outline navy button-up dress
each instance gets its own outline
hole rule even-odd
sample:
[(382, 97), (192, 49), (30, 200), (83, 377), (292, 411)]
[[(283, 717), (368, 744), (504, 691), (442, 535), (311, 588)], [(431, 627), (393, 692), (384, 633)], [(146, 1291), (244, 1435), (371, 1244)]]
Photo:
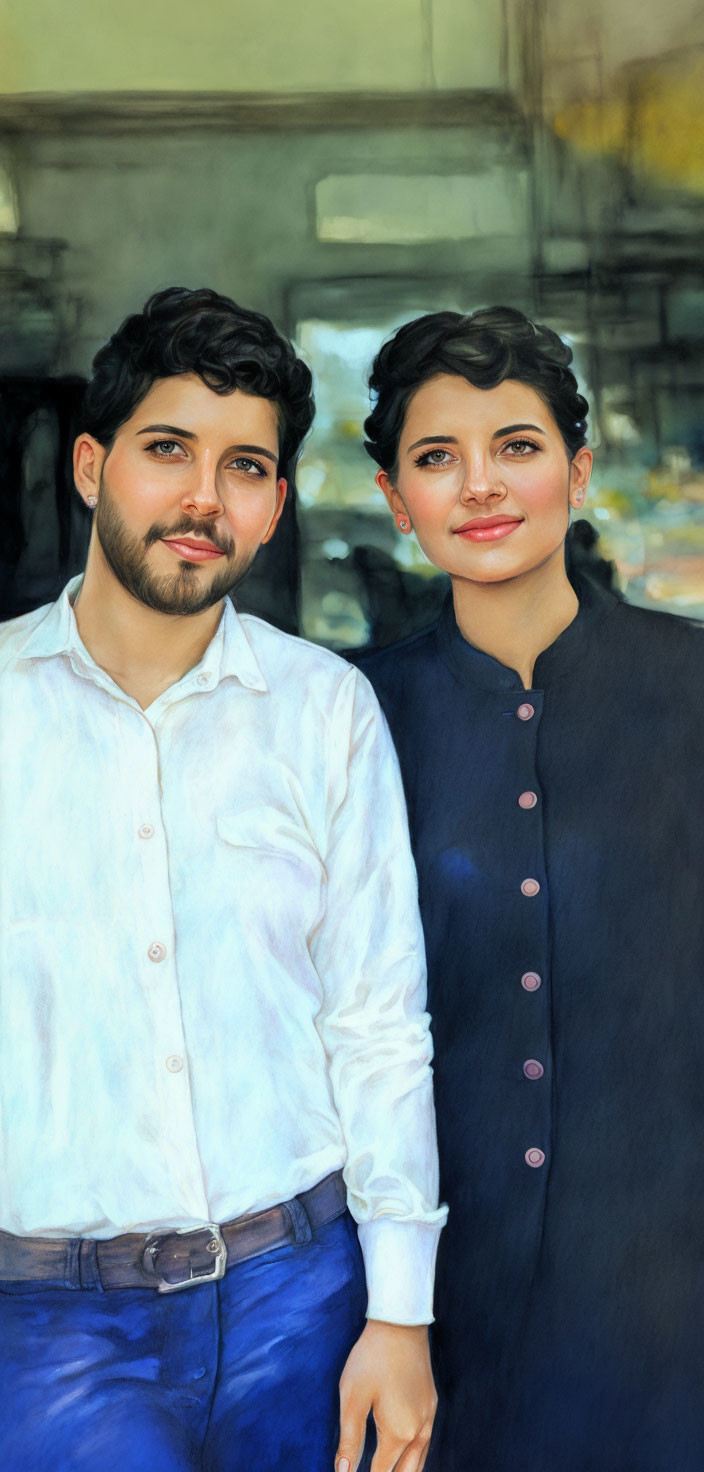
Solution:
[(458, 632), (450, 602), (434, 630), (358, 660), (386, 711), (404, 774), (428, 954), (443, 1198), (451, 1204), (438, 1266), (436, 1353), (442, 1408), (432, 1466), (446, 1472), (701, 1472), (704, 1467), (704, 629), (672, 616), (638, 610), (584, 581), (578, 616), (536, 663), (533, 689), (525, 692), (516, 673), (469, 645)]

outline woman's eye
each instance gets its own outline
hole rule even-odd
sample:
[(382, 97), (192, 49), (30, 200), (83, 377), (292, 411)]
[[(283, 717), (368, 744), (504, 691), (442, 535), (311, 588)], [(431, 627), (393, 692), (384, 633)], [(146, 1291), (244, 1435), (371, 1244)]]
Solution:
[(503, 451), (507, 451), (512, 455), (518, 457), (522, 457), (533, 451), (539, 450), (540, 446), (530, 440), (522, 439), (515, 439), (503, 445)]
[(247, 457), (238, 457), (230, 462), (230, 467), (248, 474), (262, 476), (266, 476), (266, 471), (260, 463)]
[(172, 440), (164, 440), (150, 443), (147, 448), (148, 452), (152, 452), (159, 458), (174, 458), (181, 452), (183, 448), (179, 442)]
[(419, 466), (426, 465), (443, 466), (449, 464), (452, 459), (450, 452), (444, 449), (433, 449), (424, 452), (415, 459), (415, 464)]

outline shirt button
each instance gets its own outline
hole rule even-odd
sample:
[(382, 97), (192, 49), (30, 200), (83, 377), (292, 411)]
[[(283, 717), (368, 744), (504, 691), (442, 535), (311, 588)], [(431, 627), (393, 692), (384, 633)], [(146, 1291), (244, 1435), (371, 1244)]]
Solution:
[(180, 1072), (183, 1068), (183, 1059), (178, 1055), (170, 1055), (166, 1060), (166, 1066), (169, 1072), (174, 1073)]
[(138, 828), (138, 835), (143, 839), (148, 839), (152, 837), (154, 833), (154, 826), (148, 823), (145, 823)]
[(525, 897), (532, 897), (538, 894), (540, 890), (540, 884), (535, 878), (526, 878), (521, 885), (521, 891)]
[(538, 1060), (532, 1059), (527, 1059), (523, 1066), (523, 1071), (526, 1078), (533, 1080), (540, 1079), (544, 1074), (544, 1067)]
[(207, 686), (210, 682), (210, 677), (207, 673), (202, 673), (197, 676), (197, 682), (199, 686)]
[(521, 978), (521, 984), (524, 989), (529, 992), (537, 991), (540, 987), (542, 983), (542, 979), (537, 973), (531, 972), (526, 972)]
[(534, 715), (535, 711), (533, 705), (529, 703), (522, 703), (517, 710), (517, 717), (523, 721), (529, 721)]
[(525, 1156), (526, 1163), (533, 1168), (539, 1168), (545, 1163), (545, 1154), (540, 1148), (531, 1148), (526, 1151)]
[(538, 800), (537, 795), (531, 791), (526, 791), (521, 793), (518, 799), (519, 806), (523, 809), (532, 809), (537, 804)]
[(148, 950), (149, 959), (154, 962), (161, 962), (167, 956), (166, 947), (161, 943), (152, 943)]

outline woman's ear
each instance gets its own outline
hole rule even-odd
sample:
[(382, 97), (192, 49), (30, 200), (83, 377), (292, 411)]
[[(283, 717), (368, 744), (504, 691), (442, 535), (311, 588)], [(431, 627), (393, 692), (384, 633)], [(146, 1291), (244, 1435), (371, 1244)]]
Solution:
[(405, 535), (411, 534), (412, 526), (410, 516), (399, 493), (393, 484), (388, 473), (381, 469), (375, 477), (376, 483), (382, 491), (395, 517), (398, 530)]
[(584, 446), (575, 455), (570, 466), (570, 478), (569, 497), (570, 505), (575, 509), (581, 508), (584, 502), (592, 470), (593, 456), (591, 450)]
[(385, 497), (394, 515), (408, 516), (408, 512), (398, 491), (390, 478), (389, 473), (383, 470), (379, 470), (376, 475), (375, 480)]

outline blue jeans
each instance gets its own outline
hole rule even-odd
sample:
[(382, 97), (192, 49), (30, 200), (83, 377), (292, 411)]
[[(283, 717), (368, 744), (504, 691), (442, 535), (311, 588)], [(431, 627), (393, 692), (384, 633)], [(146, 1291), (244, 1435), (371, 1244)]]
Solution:
[(143, 1289), (77, 1291), (45, 1284), (0, 1285), (0, 1467), (3, 1472), (177, 1472), (203, 1468), (210, 1472), (332, 1472), (338, 1433), (338, 1380), (348, 1352), (363, 1328), (367, 1290), (355, 1225), (347, 1213), (315, 1231), (311, 1242), (283, 1247), (232, 1267), (221, 1280), (167, 1296)]

